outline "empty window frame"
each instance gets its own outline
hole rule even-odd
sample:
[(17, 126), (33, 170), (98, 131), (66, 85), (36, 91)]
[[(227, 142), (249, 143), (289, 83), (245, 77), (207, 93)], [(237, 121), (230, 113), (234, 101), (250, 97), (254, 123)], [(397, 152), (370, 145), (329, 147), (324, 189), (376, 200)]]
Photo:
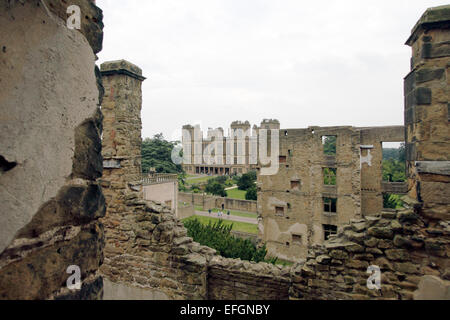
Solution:
[(275, 209), (275, 214), (278, 215), (284, 215), (284, 207), (276, 206)]
[(336, 185), (336, 177), (337, 169), (335, 168), (331, 168), (325, 167), (327, 168), (323, 168), (323, 173), (324, 185)]
[(292, 234), (292, 244), (297, 245), (302, 245), (302, 235), (296, 234)]
[[(406, 182), (406, 163), (405, 144), (400, 142), (381, 142), (382, 152), (382, 177), (383, 181), (390, 182)], [(367, 150), (361, 150), (361, 157), (368, 155), (362, 153)]]
[(290, 180), (290, 185), (291, 189), (298, 190), (300, 189), (300, 180), (292, 180), (291, 182)]
[(335, 198), (323, 197), (324, 211), (326, 213), (336, 213), (337, 211), (337, 198)]
[(336, 156), (336, 146), (337, 136), (322, 136), (322, 142), (324, 154), (328, 156)]
[(337, 232), (337, 226), (333, 225), (329, 225), (325, 224), (323, 226), (324, 236), (324, 240), (328, 240), (330, 235), (338, 233)]

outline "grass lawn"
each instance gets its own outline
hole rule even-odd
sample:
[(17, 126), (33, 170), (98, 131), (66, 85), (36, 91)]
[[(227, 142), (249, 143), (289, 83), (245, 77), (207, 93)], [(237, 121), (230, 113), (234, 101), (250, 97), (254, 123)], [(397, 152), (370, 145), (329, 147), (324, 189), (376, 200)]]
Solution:
[(246, 200), (245, 197), (246, 191), (244, 190), (240, 190), (237, 188), (233, 189), (232, 189), (225, 191), (227, 192), (227, 196), (228, 198), (237, 199)]
[[(243, 217), (253, 218), (257, 218), (257, 214), (255, 213), (250, 212), (246, 212), (230, 210), (230, 215), (238, 216)], [(208, 212), (206, 211), (208, 210), (204, 210), (203, 207), (199, 206), (195, 206), (195, 210), (198, 211)], [(212, 212), (216, 213), (220, 210), (216, 208), (211, 210), (213, 211)], [(224, 214), (225, 216), (228, 210), (226, 208), (224, 211)]]
[[(231, 224), (233, 225), (232, 230), (249, 233), (256, 234), (258, 233), (257, 225), (248, 223), (238, 222), (221, 219), (219, 220), (222, 220), (225, 225), (229, 225)], [(203, 224), (207, 226), (208, 222), (215, 223), (220, 219), (217, 218), (213, 218), (201, 216), (194, 216), (196, 215), (189, 217), (182, 220), (183, 222), (188, 220), (197, 219)]]
[(214, 176), (195, 175), (189, 175), (191, 176), (187, 176), (186, 180), (186, 184), (191, 184), (207, 182), (210, 179), (216, 177)]
[(294, 262), (288, 261), (278, 258), (276, 262), (277, 265), (287, 266), (291, 266), (295, 263)]

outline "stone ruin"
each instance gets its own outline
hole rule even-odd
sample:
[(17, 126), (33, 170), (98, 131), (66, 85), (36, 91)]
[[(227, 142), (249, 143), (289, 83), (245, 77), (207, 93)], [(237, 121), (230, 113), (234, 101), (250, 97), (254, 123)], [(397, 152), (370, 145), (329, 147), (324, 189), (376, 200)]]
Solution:
[[(0, 299), (325, 299), (413, 299), (434, 298), (449, 299), (449, 280), (450, 162), (448, 84), (449, 75), (450, 5), (428, 9), (414, 28), (407, 44), (413, 48), (412, 71), (405, 79), (405, 135), (407, 150), (408, 184), (407, 209), (358, 217), (345, 225), (325, 243), (309, 247), (305, 261), (286, 267), (222, 258), (212, 249), (194, 242), (178, 219), (164, 205), (144, 200), (140, 178), (140, 119), (142, 70), (126, 61), (103, 63), (101, 73), (95, 66), (95, 54), (101, 49), (102, 27), (102, 12), (89, 1), (73, 1), (89, 13), (82, 19), (82, 30), (69, 30), (64, 26), (66, 5), (61, 2), (41, 0), (14, 4), (2, 0), (0, 15), (0, 33), (5, 42), (0, 53), (0, 64), (6, 67), (0, 76), (0, 100), (5, 111), (0, 123), (2, 142), (0, 146), (0, 195), (2, 231), (0, 239)], [(66, 288), (67, 268), (77, 264), (82, 272), (82, 287), (78, 292)], [(366, 287), (369, 264), (381, 267), (381, 290), (371, 290)], [(103, 126), (103, 141), (99, 140)]]

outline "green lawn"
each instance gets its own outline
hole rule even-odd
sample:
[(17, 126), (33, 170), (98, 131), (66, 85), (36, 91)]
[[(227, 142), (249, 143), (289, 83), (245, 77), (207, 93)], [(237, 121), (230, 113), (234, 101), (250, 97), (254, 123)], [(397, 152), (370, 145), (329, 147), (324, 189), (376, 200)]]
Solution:
[(236, 189), (226, 190), (228, 199), (229, 198), (236, 199), (246, 200), (245, 197), (246, 191), (244, 190), (239, 190), (238, 188), (234, 188)]
[[(258, 233), (257, 225), (253, 224), (240, 222), (232, 221), (221, 219), (225, 225), (229, 225), (231, 224), (233, 225), (232, 230), (249, 233), (256, 234)], [(215, 223), (220, 219), (216, 218), (213, 218), (201, 216), (192, 216), (182, 220), (183, 222), (188, 220), (197, 219), (203, 224), (208, 224), (208, 222)]]
[[(236, 216), (253, 218), (257, 218), (257, 214), (255, 213), (250, 212), (246, 212), (230, 210), (230, 214)], [(195, 206), (195, 210), (197, 211), (201, 211), (206, 212), (209, 210), (204, 210), (203, 207), (199, 206)], [(216, 213), (220, 210), (216, 208), (214, 208), (213, 210), (212, 208), (212, 212)], [(225, 216), (228, 210), (226, 208), (224, 211)]]
[(190, 184), (201, 183), (207, 182), (210, 179), (216, 177), (214, 176), (194, 175), (188, 175), (186, 179), (186, 184)]
[(278, 258), (277, 259), (276, 264), (278, 265), (287, 266), (291, 266), (295, 263), (290, 261), (289, 261)]

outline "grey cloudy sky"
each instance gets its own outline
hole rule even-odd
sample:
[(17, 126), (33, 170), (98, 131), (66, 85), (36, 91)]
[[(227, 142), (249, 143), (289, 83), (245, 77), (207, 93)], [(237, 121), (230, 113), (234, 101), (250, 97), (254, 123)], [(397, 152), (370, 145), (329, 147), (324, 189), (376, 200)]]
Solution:
[(173, 139), (184, 124), (201, 124), (202, 128), (220, 127), (227, 129), (233, 120), (249, 120), (251, 124), (258, 124), (264, 118), (278, 118), (282, 128), (300, 128), (309, 126), (351, 125), (358, 126), (403, 124), (403, 77), (409, 72), (410, 48), (404, 45), (413, 26), (428, 7), (447, 4), (449, 0), (343, 0), (313, 1), (285, 0), (97, 0), (97, 5), (103, 9), (105, 28), (103, 51), (99, 53), (99, 63), (110, 60), (125, 59), (141, 67), (147, 79), (143, 84), (142, 137), (150, 137), (161, 131), (166, 138)]

